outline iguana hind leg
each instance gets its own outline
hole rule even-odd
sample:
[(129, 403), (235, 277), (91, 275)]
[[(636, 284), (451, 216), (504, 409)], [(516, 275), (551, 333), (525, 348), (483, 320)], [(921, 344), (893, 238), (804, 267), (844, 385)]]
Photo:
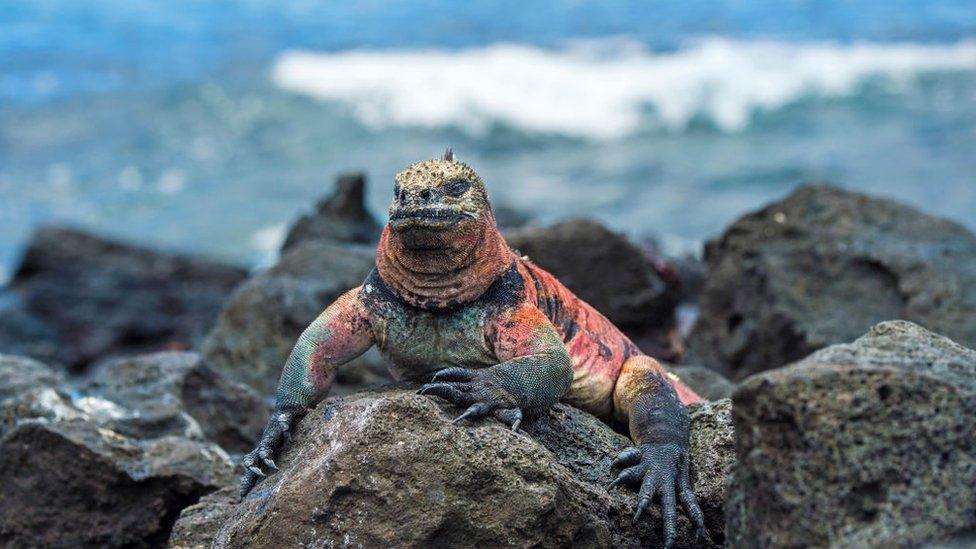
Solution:
[(664, 545), (667, 549), (674, 544), (676, 525), (676, 499), (680, 499), (686, 513), (696, 528), (696, 538), (705, 532), (703, 516), (691, 485), (689, 448), (690, 420), (688, 412), (681, 400), (696, 402), (701, 398), (674, 379), (652, 358), (645, 356), (634, 356), (624, 362), (614, 390), (614, 405), (616, 417), (627, 422), (635, 447), (624, 450), (614, 463), (614, 467), (624, 467), (608, 489), (621, 484), (639, 486), (637, 511), (633, 520), (638, 521), (655, 496), (659, 497), (662, 510)]

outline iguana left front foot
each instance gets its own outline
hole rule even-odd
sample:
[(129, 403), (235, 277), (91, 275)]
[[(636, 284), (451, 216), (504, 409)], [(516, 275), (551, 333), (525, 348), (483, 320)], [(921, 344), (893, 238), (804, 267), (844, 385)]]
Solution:
[(468, 418), (474, 419), (485, 416), (490, 413), (496, 418), (512, 427), (513, 431), (517, 431), (523, 418), (523, 412), (516, 398), (500, 385), (491, 369), (475, 370), (458, 367), (451, 367), (436, 372), (431, 381), (420, 388), (417, 394), (437, 396), (449, 401), (456, 406), (466, 407), (466, 411), (453, 420), (453, 424)]

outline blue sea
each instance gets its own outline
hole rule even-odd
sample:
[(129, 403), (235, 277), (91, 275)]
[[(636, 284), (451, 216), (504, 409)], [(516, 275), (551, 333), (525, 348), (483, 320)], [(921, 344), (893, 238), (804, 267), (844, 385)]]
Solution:
[(245, 0), (0, 0), (0, 279), (10, 274), (32, 229), (44, 223), (65, 223), (169, 249), (204, 253), (254, 267), (270, 260), (291, 219), (330, 191), (337, 173), (362, 169), (370, 175), (369, 207), (381, 217), (391, 196), (393, 174), (411, 162), (439, 155), (447, 145), (484, 175), (494, 199), (548, 221), (569, 215), (591, 215), (630, 235), (654, 235), (672, 253), (693, 251), (737, 217), (809, 181), (822, 181), (897, 199), (976, 228), (976, 3), (971, 0), (641, 1), (352, 2)]

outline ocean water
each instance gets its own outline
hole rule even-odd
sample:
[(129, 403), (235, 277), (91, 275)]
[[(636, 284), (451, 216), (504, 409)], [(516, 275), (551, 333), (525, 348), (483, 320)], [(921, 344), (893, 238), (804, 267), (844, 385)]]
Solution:
[(205, 253), (255, 267), (271, 258), (290, 220), (331, 190), (336, 174), (355, 169), (369, 173), (369, 207), (382, 217), (391, 195), (393, 174), (411, 162), (439, 155), (446, 145), (482, 173), (495, 200), (532, 213), (541, 223), (569, 215), (591, 215), (630, 235), (656, 235), (670, 252), (693, 251), (737, 217), (809, 181), (825, 181), (900, 200), (976, 228), (976, 1), (637, 2), (332, 2), (248, 0), (150, 2), (143, 0), (0, 0), (0, 279), (8, 275), (33, 227), (46, 223), (67, 223), (171, 249)]

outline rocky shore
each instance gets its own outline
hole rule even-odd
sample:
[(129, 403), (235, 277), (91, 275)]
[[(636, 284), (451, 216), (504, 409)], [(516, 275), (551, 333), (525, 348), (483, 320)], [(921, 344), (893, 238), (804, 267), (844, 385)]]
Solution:
[[(0, 543), (11, 547), (111, 547), (380, 546), (647, 547), (661, 543), (657, 506), (639, 525), (631, 525), (635, 499), (628, 490), (607, 490), (613, 456), (629, 442), (615, 427), (562, 403), (517, 434), (493, 419), (454, 425), (447, 405), (392, 382), (378, 353), (370, 352), (340, 370), (332, 396), (303, 419), (272, 474), (238, 505), (235, 460), (253, 445), (265, 420), (282, 363), (300, 332), (333, 298), (366, 278), (380, 225), (363, 206), (365, 177), (354, 173), (339, 179), (336, 192), (292, 225), (276, 265), (258, 274), (203, 258), (159, 252), (66, 228), (42, 228), (28, 244), (22, 264), (0, 298)], [(568, 220), (541, 228), (511, 209), (505, 215), (508, 241), (605, 314), (710, 401), (692, 409), (692, 478), (710, 534), (697, 547), (921, 545), (972, 541), (976, 530), (976, 302), (976, 237), (960, 226), (893, 202), (818, 184), (801, 187), (786, 198), (740, 219), (706, 246), (704, 261), (665, 257), (590, 220)], [(690, 523), (679, 517), (678, 547), (693, 547)], [(699, 311), (690, 335), (678, 320), (678, 309)]]

